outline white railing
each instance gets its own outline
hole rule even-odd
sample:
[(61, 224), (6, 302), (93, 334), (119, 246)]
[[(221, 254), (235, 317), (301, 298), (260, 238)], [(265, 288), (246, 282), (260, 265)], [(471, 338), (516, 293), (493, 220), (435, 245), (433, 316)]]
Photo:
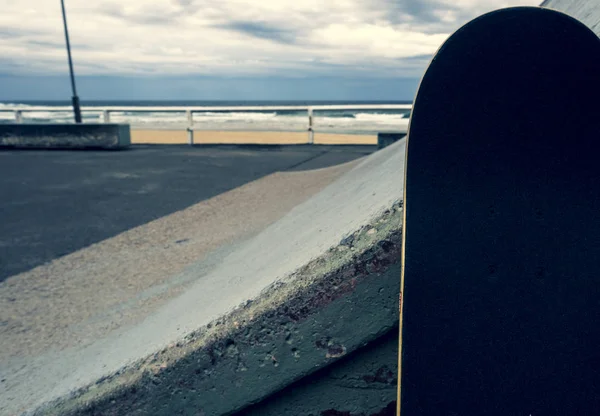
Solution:
[[(188, 141), (190, 145), (194, 144), (194, 121), (193, 114), (202, 112), (213, 111), (220, 111), (224, 112), (237, 111), (306, 111), (308, 119), (308, 144), (314, 143), (314, 111), (341, 110), (383, 110), (388, 109), (411, 110), (413, 104), (358, 104), (356, 105), (323, 105), (301, 106), (232, 106), (228, 107), (220, 106), (123, 106), (97, 107), (82, 107), (80, 112), (93, 112), (102, 114), (102, 119), (104, 123), (110, 123), (110, 114), (114, 112), (170, 112), (175, 113), (179, 112), (185, 114), (187, 122)], [(18, 124), (23, 122), (23, 113), (28, 112), (67, 112), (72, 111), (72, 106), (27, 106), (29, 107), (0, 108), (0, 112), (14, 112), (15, 120)]]

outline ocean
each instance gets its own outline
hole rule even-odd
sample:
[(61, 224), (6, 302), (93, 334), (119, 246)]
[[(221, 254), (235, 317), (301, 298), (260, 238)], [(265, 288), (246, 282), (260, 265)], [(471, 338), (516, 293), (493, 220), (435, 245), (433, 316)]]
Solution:
[[(193, 114), (195, 128), (203, 130), (255, 131), (306, 131), (308, 124), (307, 111), (284, 111), (260, 110), (258, 111), (218, 111), (202, 112)], [(355, 134), (376, 134), (377, 132), (396, 131), (407, 126), (410, 114), (408, 110), (394, 109), (364, 110), (324, 110), (314, 111), (313, 118), (314, 131), (321, 132)], [(409, 101), (229, 101), (81, 101), (82, 107), (98, 107), (97, 111), (86, 111), (82, 113), (83, 122), (103, 122), (101, 108), (113, 106), (130, 107), (162, 106), (167, 107), (196, 106), (226, 107), (237, 106), (294, 106), (327, 105), (390, 104), (412, 104)], [(110, 113), (110, 122), (129, 123), (133, 128), (144, 129), (185, 129), (187, 125), (186, 113), (158, 112), (133, 112), (124, 111)], [(23, 114), (23, 122), (32, 123), (73, 123), (73, 115), (71, 111), (52, 112), (48, 111), (25, 112)], [(71, 101), (0, 101), (0, 110), (8, 110), (38, 106), (71, 106)], [(0, 111), (0, 123), (14, 123), (14, 113), (10, 111)]]

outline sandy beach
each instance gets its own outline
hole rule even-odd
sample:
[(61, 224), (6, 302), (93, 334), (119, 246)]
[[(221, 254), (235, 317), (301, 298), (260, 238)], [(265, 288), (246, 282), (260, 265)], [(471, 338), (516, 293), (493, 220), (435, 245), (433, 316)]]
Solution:
[[(305, 144), (308, 140), (308, 132), (255, 131), (246, 132), (240, 131), (194, 131), (194, 143), (200, 144)], [(187, 130), (153, 130), (131, 129), (131, 140), (133, 144), (188, 144)], [(377, 135), (363, 135), (320, 133), (314, 133), (314, 144), (341, 144), (364, 145), (377, 145)]]

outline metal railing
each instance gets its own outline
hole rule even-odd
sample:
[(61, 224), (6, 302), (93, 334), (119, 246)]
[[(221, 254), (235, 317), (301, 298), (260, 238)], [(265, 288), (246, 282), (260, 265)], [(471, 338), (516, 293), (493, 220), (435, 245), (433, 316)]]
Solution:
[[(126, 112), (130, 113), (141, 112), (147, 113), (158, 112), (181, 113), (185, 114), (187, 122), (188, 141), (190, 145), (194, 144), (194, 121), (193, 114), (202, 112), (261, 111), (306, 111), (308, 119), (307, 131), (309, 144), (314, 144), (314, 111), (351, 110), (412, 110), (412, 104), (359, 104), (355, 105), (323, 105), (301, 106), (232, 106), (228, 107), (220, 106), (121, 106), (99, 107), (81, 107), (81, 112), (88, 112), (101, 113), (103, 122), (110, 123), (110, 114), (116, 112)], [(23, 123), (23, 112), (72, 112), (72, 106), (31, 106), (19, 108), (0, 108), (0, 112), (13, 112), (17, 123)]]

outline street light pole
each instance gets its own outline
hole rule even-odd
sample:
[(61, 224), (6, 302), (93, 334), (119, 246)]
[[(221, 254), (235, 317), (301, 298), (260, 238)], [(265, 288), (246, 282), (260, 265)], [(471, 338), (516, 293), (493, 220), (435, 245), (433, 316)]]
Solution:
[(65, 9), (64, 0), (61, 0), (62, 12), (63, 20), (66, 42), (70, 72), (70, 76), (73, 96), (72, 97), (72, 103), (74, 112), (75, 122), (80, 123), (82, 122), (81, 113), (79, 102), (79, 99), (77, 95), (75, 83), (73, 67), (71, 55), (69, 38), (67, 24)]

